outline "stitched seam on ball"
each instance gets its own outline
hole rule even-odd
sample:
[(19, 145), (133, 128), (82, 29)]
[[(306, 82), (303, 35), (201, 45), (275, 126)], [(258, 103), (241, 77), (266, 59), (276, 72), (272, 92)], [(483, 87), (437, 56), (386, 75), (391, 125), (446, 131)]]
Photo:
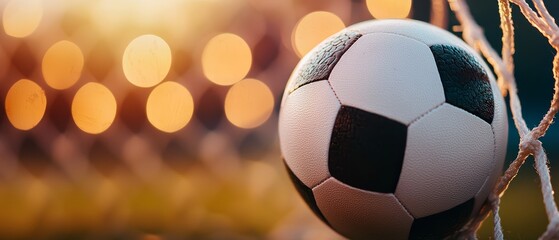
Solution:
[(413, 40), (414, 40), (423, 44), (429, 48), (430, 46), (426, 43), (419, 39), (415, 38), (411, 36), (405, 35), (400, 33), (388, 32), (373, 32), (369, 33), (363, 34), (363, 36), (370, 35), (372, 35), (376, 33), (388, 34), (400, 36)]
[(498, 167), (496, 166), (497, 156), (497, 149), (496, 136), (495, 131), (492, 124), (490, 124), (491, 129), (493, 137), (494, 146), (493, 151), (493, 161), (494, 167)]
[[(310, 82), (323, 80), (329, 78), (334, 68), (341, 58), (363, 34), (356, 30), (351, 30), (344, 32), (337, 34), (331, 39), (317, 46), (326, 47), (327, 52), (318, 51), (314, 53), (312, 57), (307, 62), (302, 65), (300, 70), (297, 75), (293, 80), (297, 82), (303, 81), (304, 83), (298, 86), (296, 82), (296, 87), (288, 91), (288, 94), (290, 94), (302, 86)], [(342, 38), (347, 37), (346, 42), (338, 41), (340, 37)], [(319, 76), (312, 76), (315, 74), (307, 72), (310, 70), (315, 73), (318, 71)], [(322, 45), (326, 43), (330, 43), (334, 45)], [(301, 80), (301, 77), (310, 79), (305, 80)], [(287, 88), (293, 84), (289, 82)], [(333, 47), (335, 49), (328, 49), (327, 47)], [(344, 48), (336, 48), (341, 45)], [(323, 61), (325, 57), (326, 62)], [(334, 51), (327, 51), (332, 50)]]
[(313, 190), (317, 187), (321, 185), (330, 179), (334, 177), (331, 176), (329, 176), (327, 177), (319, 182), (319, 183), (312, 187), (311, 186), (311, 190)]
[(289, 96), (290, 95), (297, 90), (304, 86), (314, 83), (324, 81), (326, 80), (327, 82), (327, 79), (318, 79), (313, 81), (307, 82), (305, 83), (300, 85), (296, 88), (291, 91), (288, 91), (287, 95)]
[(408, 215), (412, 217), (413, 220), (417, 219), (415, 217), (408, 209), (394, 193), (394, 197), (402, 208), (405, 210)]
[(407, 125), (408, 127), (412, 125), (412, 124), (416, 122), (431, 112), (435, 110), (445, 104), (444, 100), (443, 102), (430, 109), (418, 117), (413, 120)]
[(328, 79), (325, 80), (327, 81), (330, 88), (333, 92), (337, 100), (341, 105), (342, 103), (340, 99), (337, 94), (332, 85)]
[[(478, 191), (476, 192), (474, 196), (475, 198), (476, 204), (479, 199), (477, 199), (478, 196), (486, 186), (486, 183), (487, 185), (490, 178), (490, 175), (488, 175), (484, 181), (482, 185)], [(490, 193), (493, 191), (493, 187), (492, 185)], [(485, 201), (485, 199), (482, 200)]]

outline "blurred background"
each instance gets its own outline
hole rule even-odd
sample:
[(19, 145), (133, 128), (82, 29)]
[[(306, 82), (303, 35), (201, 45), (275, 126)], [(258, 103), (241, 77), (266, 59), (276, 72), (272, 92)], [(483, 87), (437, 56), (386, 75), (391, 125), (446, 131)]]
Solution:
[[(343, 239), (316, 219), (295, 192), (282, 166), (277, 134), (277, 116), (284, 86), (299, 58), (326, 37), (354, 23), (375, 18), (412, 18), (424, 21), (437, 17), (440, 25), (460, 36), (460, 27), (451, 12), (446, 20), (432, 11), (430, 0), (328, 0), (314, 1), (292, 0), (98, 0), (0, 0), (2, 30), (0, 36), (0, 239), (335, 239)], [(530, 127), (535, 126), (548, 107), (553, 90), (551, 63), (555, 53), (544, 38), (524, 20), (517, 8), (513, 7), (516, 35), (516, 73), (525, 117)], [(544, 231), (547, 223), (539, 190), (539, 183), (530, 158), (503, 199), (501, 210), (506, 237), (512, 239), (533, 239)], [(473, 14), (496, 49), (501, 47), (497, 1), (468, 0)], [(559, 158), (559, 131), (553, 125), (543, 140), (552, 166)], [(507, 163), (513, 160), (517, 152), (518, 136), (511, 121)], [(479, 234), (483, 240), (491, 235), (492, 223), (488, 220)], [(553, 16), (559, 16), (559, 1), (546, 1)], [(552, 167), (553, 185), (557, 186), (557, 169)]]

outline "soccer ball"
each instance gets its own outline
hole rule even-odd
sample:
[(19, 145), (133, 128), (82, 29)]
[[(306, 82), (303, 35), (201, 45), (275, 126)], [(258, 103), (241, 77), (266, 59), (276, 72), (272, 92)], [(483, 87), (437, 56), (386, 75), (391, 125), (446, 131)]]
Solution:
[(508, 130), (506, 107), (491, 71), (480, 56), (461, 40), (448, 32), (428, 24), (412, 20), (372, 20), (349, 27), (322, 42), (300, 61), (287, 84), (280, 109), (279, 128), (281, 150), (289, 174), (297, 190), (312, 210), (322, 221), (341, 234), (352, 239), (442, 239), (459, 230), (478, 212), (502, 171), (506, 150)]

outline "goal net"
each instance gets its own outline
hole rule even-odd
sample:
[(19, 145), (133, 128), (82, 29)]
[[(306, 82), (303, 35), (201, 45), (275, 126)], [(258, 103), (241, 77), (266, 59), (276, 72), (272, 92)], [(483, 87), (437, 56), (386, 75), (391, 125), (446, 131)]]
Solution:
[[(494, 239), (504, 239), (499, 213), (500, 199), (529, 156), (533, 156), (536, 170), (540, 178), (541, 190), (546, 212), (549, 222), (545, 231), (539, 239), (555, 239), (559, 237), (559, 213), (554, 199), (548, 162), (542, 143), (539, 139), (546, 133), (559, 109), (559, 56), (557, 52), (559, 48), (559, 28), (542, 0), (533, 0), (531, 6), (525, 0), (501, 0), (497, 1), (499, 9), (500, 25), (502, 32), (502, 46), (501, 55), (494, 50), (485, 37), (482, 29), (473, 18), (466, 1), (460, 0), (451, 0), (449, 3), (459, 22), (463, 32), (463, 38), (471, 46), (481, 52), (494, 69), (503, 95), (508, 95), (510, 110), (520, 138), (519, 149), (517, 155), (498, 182), (490, 196), (481, 213), (460, 233), (462, 237), (475, 238), (475, 233), (488, 214), (492, 211), (494, 226)], [(518, 7), (528, 22), (542, 34), (556, 52), (553, 61), (554, 91), (549, 109), (536, 127), (530, 129), (523, 118), (521, 104), (515, 79), (513, 55), (515, 51), (514, 33), (514, 25), (512, 15), (512, 7)], [(439, 3), (433, 5), (442, 5), (443, 0)], [(441, 8), (437, 11), (446, 11)]]

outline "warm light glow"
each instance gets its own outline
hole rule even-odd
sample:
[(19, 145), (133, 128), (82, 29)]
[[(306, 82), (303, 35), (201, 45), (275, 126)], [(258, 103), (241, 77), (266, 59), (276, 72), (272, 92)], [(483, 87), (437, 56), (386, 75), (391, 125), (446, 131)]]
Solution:
[(202, 56), (202, 65), (205, 76), (211, 81), (219, 85), (231, 85), (239, 81), (244, 78), (250, 69), (252, 62), (252, 58), (251, 51), (247, 43), (239, 36), (229, 33), (225, 33), (214, 37), (207, 44), (204, 49)]
[(93, 134), (101, 133), (110, 127), (115, 118), (117, 107), (116, 101), (110, 90), (104, 86), (98, 83), (90, 83), (92, 82), (86, 84), (79, 89), (74, 97), (72, 104), (72, 116), (77, 126), (85, 132)]
[(80, 78), (84, 63), (84, 57), (79, 47), (71, 41), (60, 41), (50, 47), (44, 55), (42, 63), (42, 70), (44, 79), (50, 87), (61, 90), (66, 89), (74, 85), (78, 80)]
[(319, 43), (333, 34), (345, 28), (343, 21), (333, 13), (321, 11), (317, 11), (308, 14), (299, 20), (292, 33), (292, 45), (299, 57), (303, 56), (307, 53)]
[(189, 91), (183, 86), (175, 82), (168, 81), (163, 83), (155, 88), (153, 90), (148, 98), (146, 109), (147, 117), (150, 123), (159, 130), (170, 133), (175, 132), (183, 128), (190, 120), (192, 116), (194, 107), (193, 99)]
[(412, 4), (412, 0), (367, 0), (366, 3), (369, 11), (373, 17), (377, 19), (394, 18), (406, 18), (409, 14)]
[(154, 35), (142, 35), (129, 43), (124, 53), (122, 62), (124, 73), (129, 82), (139, 87), (151, 87), (156, 85), (164, 79), (170, 70), (172, 59), (170, 46), (161, 38)]
[(40, 122), (44, 115), (47, 103), (47, 100), (44, 92), (42, 88), (34, 82), (26, 79), (22, 79), (15, 83), (8, 91), (5, 102), (6, 114), (9, 120), (14, 127), (21, 130), (28, 130), (33, 128)]
[(225, 103), (225, 112), (229, 121), (235, 125), (242, 128), (254, 128), (264, 123), (271, 115), (274, 105), (274, 97), (267, 85), (260, 81), (255, 79), (246, 79), (239, 82), (230, 88), (226, 96)]
[(35, 31), (39, 24), (41, 20), (43, 13), (43, 8), (41, 0), (10, 0), (5, 6), (3, 13), (3, 24), (6, 34), (15, 37), (22, 38), (27, 36), (31, 34)]
[(204, 33), (210, 29), (215, 25), (219, 25), (222, 16), (216, 16), (215, 11), (240, 4), (236, 1), (214, 1), (170, 0), (97, 0), (93, 1), (69, 1), (74, 5), (83, 7), (85, 16), (96, 35), (105, 38), (120, 41), (122, 37), (132, 33), (144, 33), (151, 30), (160, 34), (172, 33), (172, 40), (184, 44), (189, 41), (199, 38), (200, 34)]

